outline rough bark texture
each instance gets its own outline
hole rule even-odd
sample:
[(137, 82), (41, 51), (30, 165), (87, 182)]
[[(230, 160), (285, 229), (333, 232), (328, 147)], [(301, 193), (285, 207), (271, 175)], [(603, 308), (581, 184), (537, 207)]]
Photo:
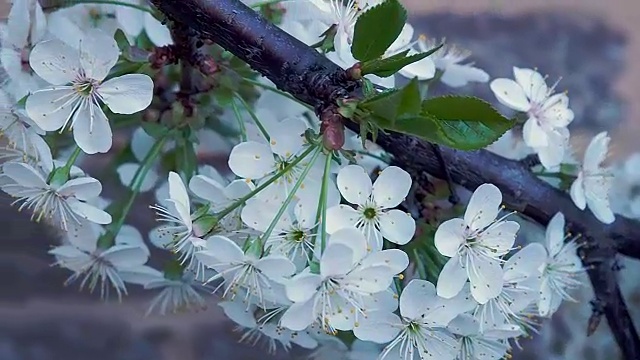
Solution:
[[(625, 358), (640, 359), (640, 340), (628, 312), (616, 280), (617, 270), (616, 256), (617, 252), (640, 259), (640, 225), (634, 221), (618, 216), (615, 222), (608, 226), (601, 223), (588, 211), (582, 211), (575, 207), (568, 195), (538, 179), (520, 162), (508, 160), (484, 150), (469, 152), (440, 147), (442, 158), (447, 165), (452, 181), (471, 190), (484, 183), (493, 183), (502, 191), (506, 205), (545, 226), (556, 212), (563, 212), (572, 233), (581, 234), (583, 246), (578, 251), (588, 271), (596, 296), (593, 302), (594, 314), (587, 329), (591, 332), (598, 323), (601, 315), (605, 315)], [(298, 99), (314, 107), (319, 113), (340, 98), (359, 96), (360, 88), (358, 82), (348, 81), (344, 70), (317, 52), (273, 25), (238, 0), (151, 0), (171, 21), (190, 27), (199, 37), (212, 40), (246, 62), (254, 69), (271, 80), (282, 90), (289, 92)], [(446, 175), (433, 146), (417, 138), (389, 132), (378, 137), (378, 144), (394, 156), (394, 161), (414, 175), (428, 173), (444, 179)], [(348, 123), (348, 127), (357, 131), (358, 124)]]

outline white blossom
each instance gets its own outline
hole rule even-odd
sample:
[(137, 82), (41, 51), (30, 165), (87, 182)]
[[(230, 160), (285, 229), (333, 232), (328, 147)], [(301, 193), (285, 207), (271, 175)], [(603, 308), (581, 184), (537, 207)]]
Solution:
[(360, 326), (354, 328), (354, 334), (361, 340), (383, 343), (389, 342), (380, 355), (379, 359), (392, 358), (398, 358), (406, 360), (412, 360), (418, 357), (422, 359), (454, 359), (459, 351), (459, 345), (453, 336), (446, 328), (450, 321), (461, 313), (468, 311), (473, 303), (462, 297), (458, 297), (448, 300), (437, 296), (435, 287), (429, 281), (414, 279), (404, 288), (400, 298), (400, 316), (390, 312), (372, 312), (361, 322)]
[(402, 250), (394, 249), (370, 253), (366, 252), (366, 240), (362, 233), (353, 228), (345, 228), (332, 234), (320, 259), (319, 274), (306, 270), (298, 274), (286, 283), (286, 293), (289, 299), (294, 302), (283, 315), (281, 321), (282, 326), (295, 331), (302, 330), (313, 324), (318, 324), (329, 333), (339, 330), (350, 330), (357, 326), (359, 320), (365, 317), (368, 311), (388, 309), (388, 302), (375, 298), (379, 293), (383, 298), (393, 280), (394, 276), (403, 271), (408, 265), (408, 257)]
[(448, 328), (452, 333), (458, 336), (458, 341), (460, 345), (460, 351), (456, 359), (459, 360), (496, 360), (505, 358), (511, 347), (507, 339), (521, 335), (521, 329), (516, 325), (505, 325), (498, 327), (488, 328), (481, 332), (478, 320), (469, 314), (461, 314), (449, 323)]
[(206, 249), (198, 252), (196, 256), (204, 265), (219, 273), (206, 280), (206, 283), (222, 280), (218, 288), (224, 287), (223, 298), (235, 299), (237, 292), (246, 291), (244, 299), (248, 303), (250, 296), (255, 297), (257, 304), (265, 309), (269, 299), (273, 281), (281, 281), (286, 277), (293, 275), (296, 269), (294, 264), (282, 255), (270, 255), (262, 257), (250, 252), (246, 253), (232, 240), (223, 236), (215, 235), (207, 239)]
[(435, 245), (440, 253), (450, 258), (440, 273), (437, 285), (438, 295), (447, 298), (453, 297), (461, 291), (468, 278), (471, 284), (471, 293), (478, 302), (485, 303), (499, 294), (502, 287), (503, 271), (501, 265), (501, 256), (510, 251), (514, 243), (517, 232), (520, 227), (518, 223), (513, 221), (495, 220), (501, 209), (502, 195), (499, 189), (491, 184), (483, 184), (476, 189), (471, 198), (465, 212), (464, 219), (456, 218), (445, 221), (438, 228), (434, 236)]
[(540, 291), (540, 296), (538, 302), (538, 309), (541, 316), (549, 317), (558, 309), (563, 299), (564, 300), (576, 301), (567, 291), (575, 288), (581, 285), (581, 281), (577, 277), (585, 271), (577, 254), (577, 250), (578, 246), (575, 239), (565, 242), (566, 238), (564, 229), (565, 221), (562, 213), (557, 213), (551, 220), (546, 230), (546, 241), (547, 257), (542, 269), (542, 281)]
[(28, 97), (26, 104), (26, 112), (43, 130), (50, 131), (67, 128), (73, 128), (74, 139), (83, 151), (89, 154), (108, 151), (111, 147), (112, 139), (110, 123), (100, 106), (104, 102), (113, 113), (130, 114), (143, 110), (151, 103), (153, 84), (149, 76), (142, 74), (129, 74), (104, 81), (112, 68), (118, 60), (119, 50), (113, 38), (97, 30), (93, 30), (86, 33), (80, 43), (80, 50), (75, 49), (58, 40), (49, 40), (36, 44), (30, 56), (30, 63), (35, 72), (45, 80), (54, 86), (39, 90)]
[(577, 207), (583, 210), (588, 206), (591, 211), (598, 220), (606, 224), (611, 224), (616, 220), (610, 206), (609, 195), (611, 189), (613, 177), (611, 172), (608, 168), (602, 167), (602, 162), (606, 159), (610, 138), (606, 132), (601, 132), (592, 139), (585, 152), (582, 166), (577, 178), (573, 183), (570, 190), (570, 194), (573, 201)]
[(373, 185), (370, 178), (361, 166), (349, 165), (340, 170), (337, 177), (337, 184), (340, 192), (347, 202), (356, 206), (355, 209), (348, 205), (338, 205), (327, 209), (327, 232), (331, 234), (345, 227), (355, 227), (361, 230), (367, 239), (367, 248), (372, 251), (382, 250), (383, 238), (401, 245), (407, 244), (412, 238), (415, 232), (415, 221), (409, 214), (397, 209), (392, 209), (401, 203), (409, 192), (412, 182), (410, 175), (399, 167), (391, 166), (383, 169)]
[(44, 218), (51, 221), (65, 230), (78, 224), (83, 219), (100, 224), (109, 224), (112, 220), (110, 215), (87, 202), (99, 196), (103, 185), (97, 180), (90, 177), (81, 177), (70, 179), (63, 183), (52, 182), (47, 179), (48, 175), (39, 169), (25, 163), (10, 163), (3, 164), (2, 169), (0, 188), (16, 199), (13, 203), (21, 203), (19, 209), (30, 209), (33, 213), (32, 218), (38, 221)]
[(543, 76), (535, 70), (513, 67), (515, 80), (503, 78), (496, 79), (491, 82), (490, 86), (499, 102), (510, 108), (527, 114), (528, 118), (523, 129), (523, 137), (526, 144), (534, 149), (538, 153), (542, 152), (541, 160), (546, 168), (557, 166), (562, 159), (565, 147), (569, 134), (566, 128), (574, 119), (574, 113), (568, 106), (569, 99), (565, 93), (553, 94), (555, 86), (548, 87)]
[[(464, 61), (471, 55), (471, 52), (454, 44), (452, 45), (446, 44), (444, 39), (439, 42), (434, 38), (428, 39), (422, 35), (418, 39), (417, 44), (420, 52), (426, 52), (431, 50), (442, 43), (445, 43), (442, 47), (431, 55), (429, 57), (434, 64), (436, 69), (442, 71), (440, 79), (442, 82), (451, 87), (461, 87), (466, 85), (470, 82), (479, 82), (486, 83), (489, 79), (489, 75), (483, 70), (473, 66), (473, 63), (461, 64)], [(404, 68), (407, 70), (417, 65), (412, 64)]]
[[(149, 39), (158, 47), (173, 44), (171, 34), (168, 28), (156, 19), (148, 12), (126, 6), (117, 6), (115, 9), (115, 16), (119, 26), (123, 29), (126, 34), (133, 37), (137, 37), (144, 30)], [(124, 0), (124, 2), (135, 5), (142, 6), (149, 2), (142, 0)]]
[(480, 303), (474, 311), (474, 316), (479, 320), (481, 332), (487, 328), (500, 327), (507, 325), (518, 325), (526, 327), (530, 322), (527, 317), (529, 313), (525, 311), (532, 302), (536, 301), (541, 277), (540, 270), (546, 258), (546, 251), (540, 243), (531, 243), (510, 257), (504, 265), (504, 270), (499, 294), (484, 303)]
[(68, 284), (81, 278), (80, 288), (88, 286), (91, 292), (99, 285), (102, 298), (108, 296), (111, 286), (115, 289), (119, 297), (127, 292), (123, 277), (125, 273), (145, 272), (145, 264), (148, 258), (148, 253), (141, 247), (134, 245), (115, 244), (108, 248), (98, 248), (98, 238), (104, 234), (103, 230), (90, 224), (78, 234), (89, 237), (74, 240), (73, 244), (81, 246), (69, 245), (58, 246), (48, 252), (57, 258), (56, 264), (75, 272), (67, 281)]
[(186, 271), (180, 276), (174, 276), (173, 274), (161, 273), (154, 279), (147, 282), (144, 286), (145, 289), (154, 290), (160, 290), (158, 294), (153, 298), (146, 313), (148, 315), (157, 310), (161, 315), (189, 310), (200, 310), (206, 308), (206, 300), (203, 298), (210, 293), (209, 287), (198, 282), (195, 277), (191, 272)]

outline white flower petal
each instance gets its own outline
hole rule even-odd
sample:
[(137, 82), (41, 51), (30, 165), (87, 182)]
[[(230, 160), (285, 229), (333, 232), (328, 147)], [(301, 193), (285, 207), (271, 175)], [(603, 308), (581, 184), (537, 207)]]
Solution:
[(70, 87), (56, 87), (37, 91), (29, 96), (26, 101), (25, 109), (30, 118), (41, 128), (46, 131), (54, 131), (60, 129), (70, 118), (75, 106), (79, 100), (75, 101), (68, 101), (71, 97), (75, 96), (75, 91)]
[(560, 211), (553, 216), (548, 225), (546, 231), (545, 236), (546, 244), (549, 254), (549, 256), (553, 257), (557, 255), (560, 251), (564, 245), (565, 233), (564, 227), (565, 223), (564, 215)]
[(98, 224), (109, 224), (112, 222), (112, 218), (110, 214), (101, 209), (89, 204), (85, 203), (79, 201), (74, 198), (69, 198), (66, 202), (74, 213), (85, 219)]
[(412, 180), (409, 174), (404, 170), (395, 166), (389, 166), (382, 171), (373, 185), (372, 191), (373, 197), (377, 205), (386, 208), (393, 208), (397, 206), (404, 200), (410, 189), (412, 184)]
[(353, 262), (357, 262), (364, 258), (367, 254), (366, 245), (367, 245), (367, 241), (365, 237), (358, 229), (351, 227), (345, 227), (331, 234), (328, 241), (328, 244), (340, 244), (350, 248), (352, 252)]
[(144, 26), (146, 33), (149, 38), (154, 44), (159, 47), (173, 44), (172, 36), (168, 28), (160, 22), (154, 18), (151, 14), (144, 13)]
[(284, 257), (275, 255), (273, 255), (262, 258), (255, 263), (255, 267), (261, 271), (264, 274), (271, 279), (276, 280), (295, 274), (296, 268), (294, 264), (291, 261)]
[(89, 177), (82, 177), (69, 180), (59, 188), (56, 190), (59, 194), (66, 197), (71, 196), (75, 196), (78, 200), (86, 201), (95, 198), (99, 196), (102, 190), (102, 186), (100, 182), (96, 179)]
[(253, 328), (257, 326), (257, 323), (255, 319), (254, 314), (255, 309), (252, 307), (249, 308), (241, 302), (234, 299), (234, 301), (223, 301), (217, 304), (223, 309), (226, 316), (236, 323), (244, 327)]
[(515, 239), (520, 228), (520, 225), (514, 221), (503, 221), (493, 225), (478, 236), (478, 241), (484, 246), (490, 249), (497, 256), (505, 254), (510, 251), (513, 246)]
[(369, 341), (382, 344), (393, 340), (398, 334), (402, 326), (402, 322), (398, 316), (392, 313), (386, 312), (376, 312), (367, 313), (367, 317), (361, 320), (359, 326), (354, 327), (353, 331), (355, 336), (359, 339), (365, 341)]
[(611, 209), (608, 198), (605, 194), (595, 194), (591, 196), (587, 196), (586, 200), (589, 208), (596, 218), (601, 222), (605, 224), (612, 224), (615, 220), (615, 216)]
[(476, 301), (481, 304), (485, 304), (491, 299), (496, 297), (501, 293), (503, 286), (503, 270), (498, 260), (482, 256), (474, 256), (472, 260), (468, 264), (467, 271), (471, 285), (471, 292)]
[(80, 72), (81, 65), (80, 64), (79, 54), (77, 50), (58, 40), (48, 40), (39, 43), (34, 47), (30, 54), (29, 63), (32, 69), (44, 80), (54, 85), (63, 85), (72, 82)]
[[(143, 28), (143, 12), (131, 7), (125, 6), (117, 6), (115, 9), (116, 18), (121, 27), (128, 35), (133, 36), (138, 36)], [(133, 0), (124, 0), (130, 3), (137, 3)]]
[(595, 172), (600, 172), (600, 165), (605, 159), (607, 155), (610, 137), (608, 137), (607, 132), (601, 132), (592, 139), (585, 152), (583, 166), (586, 171)]
[(251, 179), (259, 179), (270, 173), (274, 170), (275, 163), (272, 151), (267, 145), (251, 141), (238, 144), (232, 149), (228, 163), (231, 170), (239, 177)]
[(104, 153), (108, 152), (111, 148), (112, 144), (112, 133), (108, 119), (100, 107), (85, 100), (81, 105), (74, 115), (73, 122), (73, 131), (74, 139), (79, 147), (87, 154)]
[(153, 281), (164, 278), (163, 274), (159, 271), (149, 266), (143, 265), (144, 266), (132, 267), (134, 268), (119, 269), (118, 274), (122, 280), (129, 283), (136, 284), (144, 286)]
[(464, 266), (459, 255), (455, 255), (447, 261), (439, 275), (437, 285), (437, 292), (438, 296), (448, 299), (453, 298), (461, 292), (468, 278), (467, 270)]
[(523, 138), (525, 143), (530, 147), (537, 148), (549, 146), (549, 141), (548, 136), (544, 129), (540, 125), (537, 119), (531, 116), (525, 123), (523, 129)]
[(153, 97), (153, 82), (149, 76), (145, 74), (127, 74), (125, 75), (108, 80), (99, 86), (98, 92), (111, 111), (120, 114), (132, 114), (145, 109), (150, 105)]
[[(139, 169), (141, 165), (134, 163), (124, 163), (116, 169), (120, 180), (123, 185), (128, 187), (131, 185), (136, 173)], [(151, 168), (147, 173), (141, 184), (140, 188), (140, 192), (146, 192), (151, 190), (155, 186), (159, 179), (158, 174)]]
[(479, 82), (484, 83), (489, 81), (489, 75), (483, 70), (469, 65), (449, 64), (444, 71), (440, 79), (444, 84), (455, 88), (464, 86), (471, 82)]
[[(239, 263), (244, 262), (245, 256), (242, 250), (235, 242), (224, 236), (215, 235), (207, 239), (207, 246), (208, 252), (212, 254), (212, 256), (220, 262), (229, 263)], [(215, 264), (204, 264), (211, 266)]]
[(114, 38), (110, 36), (98, 29), (95, 28), (87, 30), (80, 42), (79, 51), (80, 49), (80, 62), (87, 77), (93, 79), (101, 81), (105, 79), (111, 69), (116, 63), (119, 57), (120, 51)]
[(31, 166), (25, 163), (10, 162), (2, 165), (2, 172), (13, 180), (22, 187), (41, 189), (46, 189), (50, 187), (46, 184), (46, 180), (41, 173)]
[[(197, 196), (210, 202), (213, 208), (215, 208), (221, 204), (228, 202), (228, 200), (224, 193), (225, 189), (220, 183), (203, 175), (196, 175), (189, 181), (189, 189)], [(239, 180), (243, 183), (245, 181)]]
[(292, 301), (297, 303), (301, 302), (305, 302), (313, 297), (321, 283), (322, 279), (319, 275), (310, 273), (300, 273), (287, 282), (285, 288), (287, 297)]
[(585, 193), (583, 185), (584, 181), (584, 178), (581, 171), (578, 176), (571, 186), (570, 190), (570, 194), (571, 198), (574, 203), (579, 209), (584, 210), (587, 206)]
[(503, 266), (504, 272), (504, 280), (508, 282), (515, 282), (521, 279), (527, 278), (531, 276), (538, 275), (539, 269), (545, 262), (547, 258), (547, 252), (543, 245), (539, 243), (531, 243), (526, 246), (511, 256)]
[(440, 253), (445, 256), (452, 257), (456, 255), (460, 246), (466, 241), (465, 231), (466, 227), (463, 219), (455, 218), (446, 221), (441, 224), (436, 231), (434, 237), (434, 242), (435, 246)]
[(316, 315), (314, 311), (314, 307), (313, 300), (309, 300), (305, 302), (297, 302), (291, 305), (283, 315), (280, 321), (282, 326), (293, 331), (300, 331), (304, 330), (316, 321)]
[(347, 205), (338, 205), (327, 209), (326, 220), (326, 229), (327, 233), (332, 234), (336, 232), (341, 229), (348, 227), (354, 227), (360, 216), (358, 212), (354, 209)]
[(361, 166), (355, 165), (349, 165), (340, 170), (337, 176), (337, 185), (340, 192), (347, 201), (352, 204), (364, 204), (371, 194), (373, 186), (370, 177)]
[(483, 229), (495, 220), (500, 210), (500, 206), (502, 201), (502, 195), (500, 191), (495, 185), (486, 183), (479, 186), (474, 192), (468, 204), (465, 212), (464, 221), (467, 226), (472, 230), (476, 230)]
[(520, 85), (511, 79), (500, 78), (494, 80), (490, 83), (490, 87), (499, 102), (512, 109), (523, 112), (527, 112), (531, 107), (525, 92)]
[(332, 276), (338, 276), (343, 275), (353, 268), (354, 262), (354, 254), (351, 248), (343, 244), (329, 242), (322, 255), (320, 263), (320, 270), (321, 274), (324, 278)]
[(399, 245), (405, 245), (412, 239), (415, 233), (416, 226), (415, 221), (410, 214), (404, 212), (396, 209), (393, 209), (386, 212), (380, 216), (380, 231), (383, 237), (389, 241)]
[(374, 252), (365, 257), (360, 263), (359, 267), (364, 268), (378, 266), (387, 266), (394, 275), (402, 272), (409, 266), (409, 259), (407, 253), (399, 249), (388, 249), (383, 251)]
[(437, 305), (438, 299), (435, 286), (431, 283), (425, 280), (417, 279), (412, 279), (409, 283), (403, 290), (399, 300), (400, 311), (401, 315), (409, 319), (419, 319), (421, 315), (426, 314)]
[[(184, 208), (189, 209), (190, 207), (189, 195), (180, 175), (175, 172), (170, 172), (168, 176), (169, 191), (169, 195), (170, 199), (181, 205)], [(187, 213), (186, 218), (191, 217)], [(183, 221), (185, 216), (183, 215)]]
[(270, 138), (270, 143), (273, 153), (277, 154), (285, 158), (288, 158), (299, 152), (305, 142), (304, 133), (308, 128), (304, 120), (300, 118), (293, 118), (282, 121), (273, 129), (269, 132)]
[(117, 267), (122, 267), (124, 268), (142, 265), (147, 261), (148, 257), (147, 253), (140, 247), (128, 245), (115, 245), (102, 253), (100, 257)]
[(544, 78), (540, 73), (531, 69), (514, 67), (513, 70), (515, 79), (524, 91), (527, 97), (533, 102), (541, 103), (547, 96), (549, 91)]

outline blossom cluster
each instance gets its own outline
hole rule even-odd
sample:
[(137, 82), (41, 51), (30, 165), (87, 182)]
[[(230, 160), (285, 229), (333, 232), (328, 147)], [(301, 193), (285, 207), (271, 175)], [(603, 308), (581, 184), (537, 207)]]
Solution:
[[(158, 88), (175, 88), (160, 84), (175, 74), (144, 66), (130, 67), (115, 36), (123, 32), (129, 43), (153, 48), (172, 44), (170, 30), (156, 19), (145, 1), (77, 5), (45, 13), (37, 0), (14, 0), (7, 23), (1, 27), (0, 63), (7, 76), (1, 87), (0, 131), (1, 141), (0, 189), (14, 198), (14, 205), (30, 211), (34, 220), (44, 221), (62, 231), (62, 242), (49, 251), (56, 264), (72, 272), (69, 280), (106, 296), (112, 291), (121, 297), (132, 284), (158, 292), (147, 313), (203, 308), (217, 295), (222, 311), (244, 331), (243, 339), (254, 342), (265, 338), (271, 350), (296, 345), (322, 353), (341, 332), (351, 331), (359, 341), (341, 350), (354, 358), (449, 359), (500, 359), (510, 352), (512, 341), (536, 331), (539, 319), (550, 317), (581, 283), (582, 265), (576, 254), (579, 242), (565, 234), (563, 213), (556, 214), (548, 225), (544, 242), (515, 246), (520, 226), (517, 213), (504, 214), (501, 190), (489, 183), (476, 187), (462, 215), (454, 206), (428, 217), (437, 219), (429, 245), (409, 209), (417, 183), (406, 170), (393, 165), (382, 148), (348, 130), (343, 151), (324, 148), (318, 119), (312, 110), (281, 93), (265, 79), (245, 79), (259, 95), (251, 105), (237, 92), (230, 99), (214, 98), (215, 109), (201, 106), (212, 114), (197, 128), (185, 113), (171, 112), (172, 125), (159, 132), (143, 119), (161, 98)], [(533, 152), (541, 162), (540, 177), (573, 181), (565, 188), (579, 209), (587, 208), (603, 223), (614, 222), (613, 208), (640, 217), (638, 201), (622, 206), (608, 202), (614, 172), (603, 166), (610, 140), (605, 132), (597, 135), (587, 148), (581, 165), (570, 159), (569, 126), (574, 116), (565, 93), (556, 94), (537, 70), (514, 68), (514, 79), (495, 79), (489, 84), (499, 102), (519, 113), (514, 121), (522, 121), (522, 139), (512, 130), (489, 148), (502, 156), (521, 158)], [(329, 27), (334, 28), (333, 49), (325, 55), (345, 69), (358, 63), (351, 53), (356, 20), (381, 0), (298, 0), (276, 5), (285, 13), (278, 26), (310, 46), (317, 43)], [(394, 87), (398, 78), (416, 78), (426, 86), (438, 80), (451, 87), (490, 82), (488, 74), (467, 61), (471, 52), (447, 43), (430, 56), (404, 67), (396, 76), (366, 76), (377, 86)], [(117, 176), (129, 195), (123, 202), (101, 198), (102, 183), (79, 168), (84, 155), (115, 152), (112, 129), (132, 124), (125, 119), (137, 120), (122, 155), (115, 158)], [(137, 194), (154, 191), (157, 226), (146, 235), (125, 221)], [(384, 56), (425, 52), (440, 42), (416, 34), (408, 23)], [(185, 164), (211, 153), (225, 155), (223, 167), (197, 162), (189, 172)], [(163, 252), (164, 264), (150, 263), (151, 257)]]

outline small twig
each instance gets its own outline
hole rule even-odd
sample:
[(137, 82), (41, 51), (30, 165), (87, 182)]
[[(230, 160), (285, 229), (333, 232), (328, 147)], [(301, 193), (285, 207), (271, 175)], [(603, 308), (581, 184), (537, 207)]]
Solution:
[(431, 145), (436, 156), (445, 175), (445, 178), (450, 194), (448, 201), (453, 205), (459, 204), (460, 200), (455, 191), (451, 175), (449, 171), (446, 163), (441, 153), (439, 145), (435, 144), (429, 144)]

